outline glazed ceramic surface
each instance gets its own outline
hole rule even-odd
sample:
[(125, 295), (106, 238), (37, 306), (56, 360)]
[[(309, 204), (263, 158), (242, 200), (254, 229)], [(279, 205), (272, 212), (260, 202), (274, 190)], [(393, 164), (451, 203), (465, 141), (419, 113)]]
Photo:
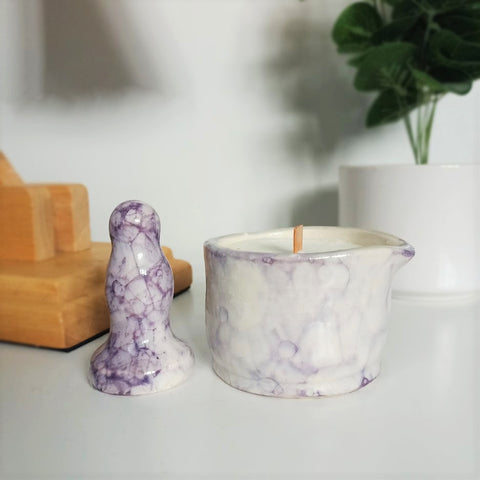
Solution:
[(206, 273), (206, 329), (215, 372), (227, 383), (239, 389), (258, 394), (282, 397), (302, 397), (332, 395), (350, 392), (367, 385), (379, 374), (380, 357), (387, 333), (387, 313), (389, 308), (391, 282), (396, 270), (414, 255), (413, 247), (393, 236), (359, 230), (334, 227), (307, 227), (304, 231), (304, 245), (307, 252), (309, 243), (340, 246), (334, 251), (299, 253), (278, 252), (278, 247), (272, 247), (273, 253), (264, 252), (266, 244), (275, 245), (291, 242), (292, 228), (256, 234), (231, 235), (207, 241), (204, 246)]
[(174, 336), (170, 328), (169, 312), (173, 296), (173, 275), (169, 264), (160, 247), (160, 221), (152, 207), (137, 201), (128, 201), (119, 205), (112, 213), (109, 226), (112, 243), (112, 252), (107, 273), (106, 294), (110, 315), (110, 333), (106, 342), (91, 356), (90, 379), (94, 388), (106, 393), (122, 395), (135, 395), (152, 393), (176, 386), (187, 378), (194, 364), (194, 358), (190, 347)]
[(345, 166), (340, 168), (339, 197), (339, 222), (341, 226), (363, 228), (386, 231), (408, 239), (414, 244), (417, 254), (415, 260), (398, 274), (393, 284), (394, 296), (405, 297), (432, 297), (440, 300), (474, 294), (480, 292), (480, 164), (438, 165), (422, 165)]

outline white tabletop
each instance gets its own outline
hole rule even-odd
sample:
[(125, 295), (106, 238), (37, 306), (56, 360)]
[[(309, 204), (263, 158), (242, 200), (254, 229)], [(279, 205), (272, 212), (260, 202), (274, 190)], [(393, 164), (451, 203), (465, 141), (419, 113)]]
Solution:
[(175, 298), (171, 314), (173, 331), (193, 347), (196, 357), (195, 373), (185, 384), (170, 391), (143, 397), (116, 397), (97, 392), (88, 385), (86, 374), (91, 354), (105, 337), (66, 353), (9, 344), (0, 344), (0, 478), (58, 479), (86, 478), (239, 479), (278, 479), (329, 478), (401, 479), (416, 478), (480, 478), (480, 302), (471, 300), (461, 303), (425, 304), (394, 301), (392, 305), (391, 326), (385, 351), (382, 374), (364, 389), (351, 394), (328, 398), (290, 400), (262, 397), (235, 390), (221, 381), (212, 371), (204, 331), (204, 284), (197, 282), (191, 290)]

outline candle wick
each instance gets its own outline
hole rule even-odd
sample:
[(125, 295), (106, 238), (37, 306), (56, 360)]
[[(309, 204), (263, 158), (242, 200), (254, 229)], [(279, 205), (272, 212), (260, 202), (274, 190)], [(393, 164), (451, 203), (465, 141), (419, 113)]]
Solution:
[(293, 253), (297, 253), (303, 249), (303, 225), (299, 225), (293, 228)]

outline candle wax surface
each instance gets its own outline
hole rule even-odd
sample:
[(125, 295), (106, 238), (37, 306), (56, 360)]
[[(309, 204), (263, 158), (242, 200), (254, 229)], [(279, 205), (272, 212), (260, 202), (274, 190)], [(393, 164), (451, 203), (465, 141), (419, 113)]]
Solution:
[[(234, 250), (254, 252), (278, 254), (286, 254), (293, 253), (293, 238), (273, 236), (248, 238), (235, 240), (225, 246)], [(340, 239), (328, 239), (310, 238), (304, 236), (303, 241), (303, 249), (298, 253), (318, 253), (343, 250), (362, 247), (361, 245)]]

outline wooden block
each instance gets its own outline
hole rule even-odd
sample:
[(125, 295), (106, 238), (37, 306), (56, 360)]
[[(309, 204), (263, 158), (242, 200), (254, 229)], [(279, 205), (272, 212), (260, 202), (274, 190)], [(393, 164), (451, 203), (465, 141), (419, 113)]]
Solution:
[(61, 349), (66, 348), (63, 326), (63, 314), (59, 308), (45, 307), (40, 305), (36, 306), (7, 303), (0, 303), (0, 338), (4, 341)]
[(72, 301), (79, 297), (87, 297), (99, 286), (103, 294), (106, 271), (112, 246), (108, 243), (101, 243), (93, 242), (91, 248), (82, 252), (68, 253), (58, 253), (54, 258), (41, 262), (23, 262), (4, 260), (0, 262), (0, 302), (4, 302), (8, 299), (14, 303), (38, 305), (55, 305)]
[(24, 184), (21, 178), (10, 163), (7, 158), (1, 150), (0, 153), (0, 186), (19, 186)]
[(88, 193), (87, 189), (84, 185), (78, 184), (46, 184), (44, 185), (51, 194), (53, 208), (55, 241), (55, 247), (58, 252), (75, 252), (84, 250), (90, 247), (91, 243), (89, 210)]
[[(88, 192), (85, 186), (78, 184), (45, 184), (34, 187), (46, 187), (51, 194), (54, 223), (55, 247), (57, 251), (66, 252), (80, 251), (89, 248), (91, 243), (88, 196)], [(0, 150), (0, 187), (7, 186), (23, 186), (24, 183), (4, 154)], [(28, 255), (19, 259), (40, 260), (44, 257), (38, 256), (32, 258)], [(8, 228), (1, 222), (2, 230)], [(10, 202), (16, 201), (17, 197), (13, 197)], [(22, 203), (18, 208), (24, 208)], [(24, 241), (33, 240), (29, 238)], [(37, 211), (42, 207), (38, 206)], [(15, 207), (15, 203), (10, 204)]]
[(109, 329), (109, 317), (104, 295), (102, 290), (97, 295), (86, 297), (81, 297), (71, 302), (58, 305), (43, 305), (0, 303), (0, 314), (2, 319), (0, 325), (0, 335), (3, 340), (58, 349), (69, 349)]
[(28, 186), (6, 186), (0, 187), (0, 224), (2, 238), (0, 244), (0, 259), (5, 259), (31, 261), (38, 261), (50, 258), (55, 254), (54, 235), (54, 224), (50, 193), (46, 188), (39, 186)]
[[(69, 349), (107, 330), (109, 326), (109, 315), (104, 290), (106, 272), (111, 250), (111, 244), (93, 242), (90, 249), (79, 252), (58, 253), (55, 257), (41, 262), (23, 262), (8, 260), (0, 260), (0, 340), (22, 343), (59, 349)], [(187, 262), (173, 258), (171, 251), (168, 247), (162, 247), (171, 263), (174, 275), (175, 293), (185, 290), (191, 283), (191, 267)]]
[(61, 349), (68, 349), (108, 329), (109, 325), (109, 316), (105, 298), (104, 289), (106, 270), (111, 248), (109, 243), (93, 243), (91, 248), (81, 252), (67, 253), (59, 253), (55, 257), (43, 262), (27, 262), (0, 261), (0, 339), (15, 342)]

